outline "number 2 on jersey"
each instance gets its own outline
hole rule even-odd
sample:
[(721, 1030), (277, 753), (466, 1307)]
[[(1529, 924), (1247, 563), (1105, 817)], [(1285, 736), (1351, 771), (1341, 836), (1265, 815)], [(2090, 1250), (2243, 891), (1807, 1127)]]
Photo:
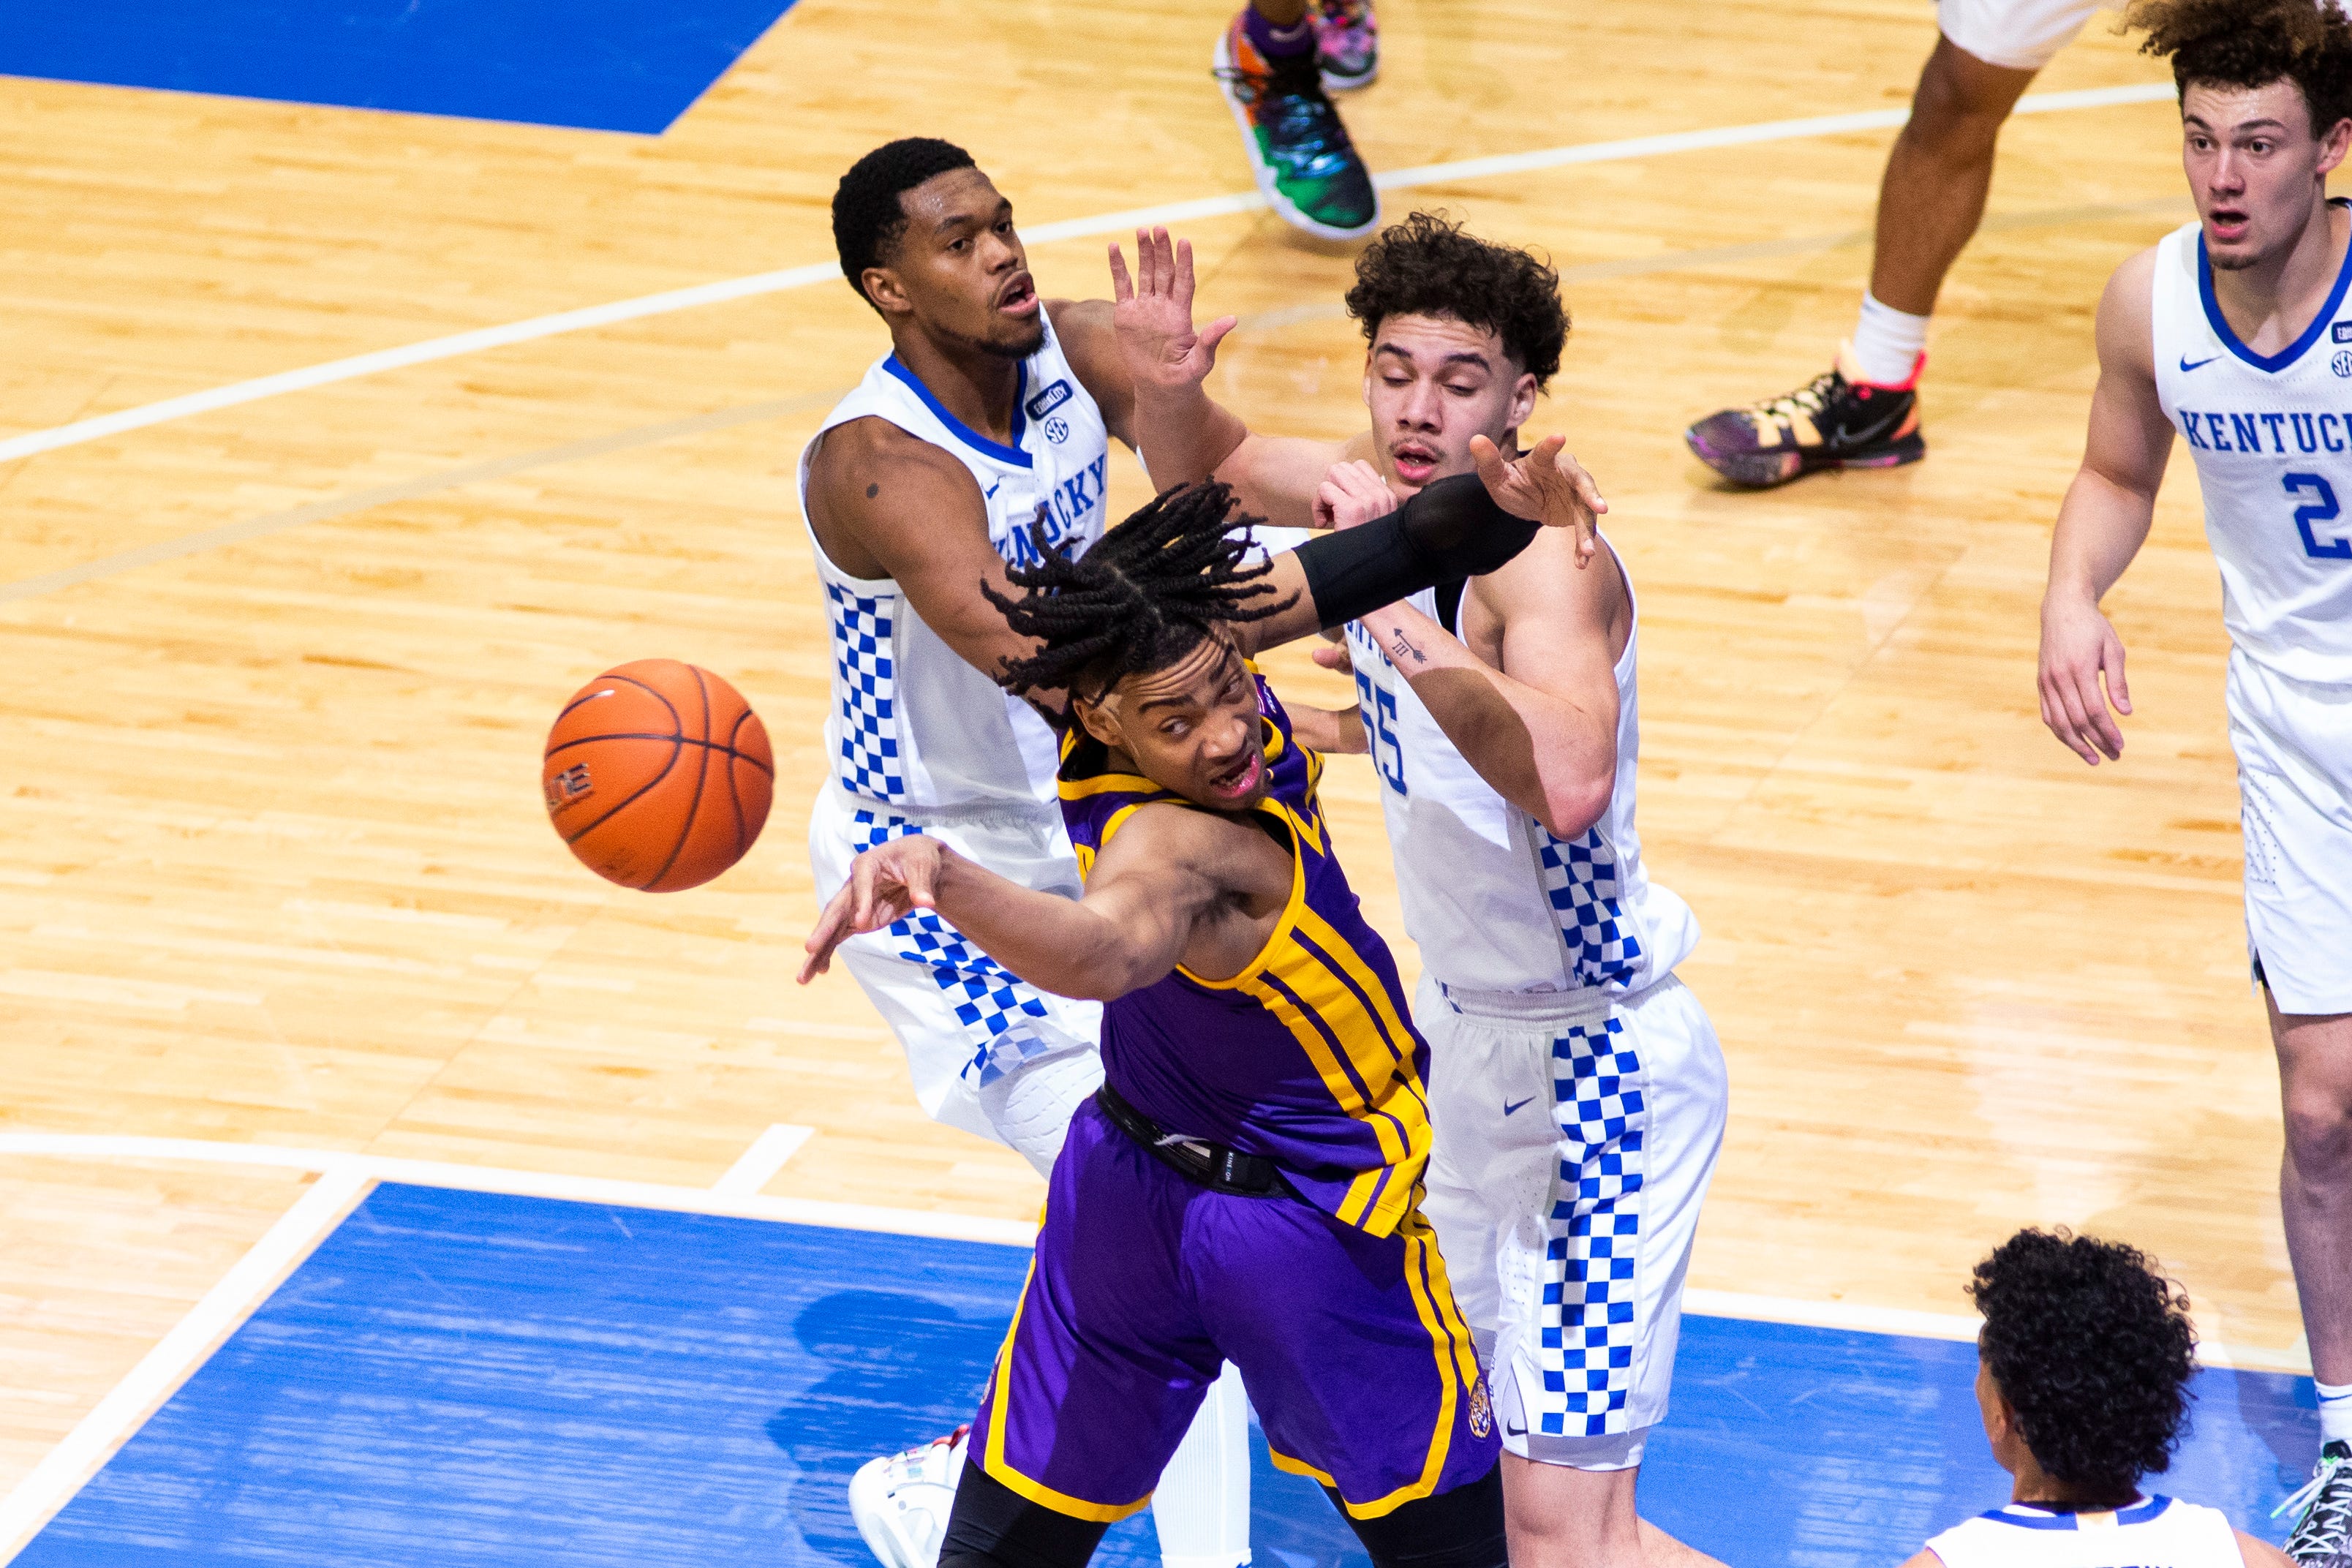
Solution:
[(2332, 521), (2339, 517), (2341, 509), (2331, 485), (2324, 477), (2310, 473), (2292, 473), (2283, 476), (2283, 484), (2291, 498), (2308, 493), (2314, 498), (2311, 503), (2298, 507), (2293, 514), (2305, 554), (2315, 559), (2352, 559), (2352, 538), (2336, 537), (2324, 542), (2315, 535), (2313, 524)]
[(1399, 715), (1393, 693), (1376, 688), (1366, 675), (1358, 671), (1356, 678), (1362, 716), (1370, 742), (1373, 765), (1388, 786), (1402, 795), (1408, 795), (1402, 766), (1401, 747), (1393, 726)]

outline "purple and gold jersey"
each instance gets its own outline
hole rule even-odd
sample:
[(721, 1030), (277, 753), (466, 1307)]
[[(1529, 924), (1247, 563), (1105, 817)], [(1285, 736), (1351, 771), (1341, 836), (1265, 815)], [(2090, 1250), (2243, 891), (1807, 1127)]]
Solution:
[[(1294, 851), (1293, 891), (1275, 931), (1249, 966), (1230, 980), (1206, 981), (1180, 967), (1162, 980), (1106, 1004), (1100, 1043), (1107, 1078), (1117, 1092), (1169, 1131), (1275, 1160), (1303, 1198), (1375, 1237), (1391, 1234), (1413, 1205), (1431, 1147), (1424, 1089), (1429, 1050), (1413, 1026), (1390, 950), (1363, 917), (1331, 847), (1316, 793), (1323, 759), (1296, 742), (1286, 713), (1254, 667), (1271, 790), (1255, 810)], [(1106, 748), (1076, 727), (1063, 740), (1061, 805), (1082, 873), (1139, 807), (1162, 801), (1202, 810), (1140, 776), (1108, 772)]]

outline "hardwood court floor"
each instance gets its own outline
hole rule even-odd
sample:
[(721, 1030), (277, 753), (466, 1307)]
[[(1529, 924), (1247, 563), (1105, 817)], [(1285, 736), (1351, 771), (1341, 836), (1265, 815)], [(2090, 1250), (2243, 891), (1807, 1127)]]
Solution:
[[(845, 287), (828, 283), (359, 379), (0, 465), (0, 1129), (253, 1141), (707, 1185), (772, 1121), (817, 1129), (769, 1192), (1021, 1218), (1040, 1188), (1013, 1155), (923, 1121), (897, 1052), (847, 979), (791, 985), (810, 905), (802, 813), (818, 781), (828, 653), (790, 479), (797, 447), (885, 341)], [(1642, 823), (1654, 873), (1696, 905), (1707, 936), (1684, 973), (1716, 1016), (1732, 1064), (1735, 1110), (1692, 1279), (1713, 1289), (1956, 1313), (1968, 1265), (2019, 1224), (2074, 1224), (2148, 1247), (2189, 1285), (2210, 1334), (2281, 1352), (2298, 1333), (2276, 1214), (2274, 1068), (2244, 970), (2217, 584), (2181, 463), (2148, 550), (2113, 601), (2140, 708), (2124, 764), (2086, 772), (2034, 720), (2034, 621), (2050, 520), (2080, 449), (2095, 296), (2113, 265), (2188, 216), (2168, 103), (2021, 117), (2007, 131), (1990, 223), (1946, 289), (1926, 399), (1930, 461), (1750, 497), (1715, 489), (1677, 439), (1690, 418), (1809, 378), (1852, 321), (1886, 131), (1629, 159), (1391, 192), (1557, 258), (1579, 325), (1538, 431), (1561, 428), (1603, 480), (1643, 608)], [(824, 202), (848, 161), (892, 134), (942, 133), (969, 144), (1033, 226), (1246, 189), (1247, 171), (1206, 68), (1218, 8), (1046, 0), (908, 14), (874, 0), (805, 0), (659, 140), (0, 79), (13, 218), (0, 249), (0, 437), (339, 356), (831, 256)], [(1900, 105), (1934, 35), (1924, 2), (1583, 7), (1384, 0), (1385, 74), (1345, 112), (1376, 168)], [(0, 1180), (0, 1489), (27, 1471), (294, 1197), (289, 1175), (3, 1157)], [(778, 811), (750, 859), (712, 888), (659, 899), (604, 888), (572, 862), (544, 825), (533, 770), (556, 704), (598, 669), (656, 654), (702, 662), (739, 682), (778, 740)], [(1337, 437), (1360, 426), (1360, 342), (1336, 308), (1349, 260), (1249, 213), (1196, 221), (1208, 310), (1243, 312), (1214, 389), (1261, 427)], [(1399, 930), (1369, 773), (1346, 760), (1330, 769), (1331, 810), (1374, 918)], [(2162, 79), (2098, 23), (2039, 83), (2048, 92)], [(1033, 247), (1047, 293), (1103, 291), (1098, 239)], [(206, 547), (163, 560), (115, 559), (213, 531)], [(1285, 688), (1344, 693), (1287, 657)], [(31, 580), (111, 562), (68, 586)]]

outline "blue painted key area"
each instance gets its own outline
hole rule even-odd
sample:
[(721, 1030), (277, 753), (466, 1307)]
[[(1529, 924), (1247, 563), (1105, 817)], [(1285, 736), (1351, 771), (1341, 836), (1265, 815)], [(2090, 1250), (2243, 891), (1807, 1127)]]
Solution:
[[(750, 1563), (871, 1568), (845, 1508), (846, 1479), (863, 1460), (968, 1420), (1026, 1270), (1019, 1248), (384, 1184), (337, 1230), (16, 1559), (20, 1568), (179, 1568), (267, 1563), (320, 1568), (718, 1568)], [(1890, 1568), (1937, 1530), (2007, 1497), (1977, 1426), (1969, 1345), (1696, 1317), (1685, 1321), (1672, 1419), (1653, 1444), (1642, 1482), (1645, 1514), (1730, 1564)], [(2196, 1430), (2160, 1489), (2219, 1506), (2275, 1541), (2263, 1512), (2301, 1480), (2317, 1441), (2307, 1380), (2217, 1371), (2200, 1377)], [(1264, 1568), (1364, 1568), (1365, 1561), (1315, 1486), (1271, 1469), (1259, 1445), (1255, 1533)], [(1116, 1528), (1097, 1563), (1150, 1568), (1157, 1547), (1146, 1515)]]
[(646, 133), (665, 131), (788, 9), (792, 0), (0, 0), (0, 74), (290, 101)]

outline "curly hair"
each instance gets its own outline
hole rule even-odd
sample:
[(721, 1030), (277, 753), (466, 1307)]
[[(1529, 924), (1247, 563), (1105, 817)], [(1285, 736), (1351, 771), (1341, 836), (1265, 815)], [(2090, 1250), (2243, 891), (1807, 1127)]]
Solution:
[(2123, 26), (2146, 30), (2140, 52), (2171, 60), (2178, 89), (2183, 94), (2192, 83), (2256, 89), (2284, 79), (2295, 82), (2307, 106), (2315, 137), (2324, 136), (2340, 121), (2352, 116), (2352, 20), (2327, 0), (2135, 0), (2125, 14)]
[(1108, 531), (1081, 556), (1046, 546), (1042, 524), (1033, 524), (1031, 536), (1043, 558), (1034, 566), (1009, 568), (1008, 580), (1025, 592), (1018, 598), (1000, 594), (983, 581), (982, 592), (1016, 633), (1043, 639), (1034, 656), (1004, 659), (999, 683), (1013, 693), (1057, 688), (1097, 701), (1125, 676), (1169, 668), (1192, 652), (1216, 625), (1258, 621), (1290, 607), (1296, 595), (1270, 605), (1246, 602), (1276, 591), (1264, 581), (1272, 564), (1243, 565), (1251, 547), (1250, 526), (1261, 520), (1245, 516), (1228, 521), (1234, 492), (1222, 482), (1206, 481), (1162, 494)]
[(831, 220), (839, 262), (850, 285), (870, 306), (873, 302), (861, 279), (864, 271), (879, 264), (903, 234), (909, 218), (899, 197), (937, 175), (977, 165), (971, 156), (961, 148), (942, 140), (918, 137), (895, 140), (865, 154), (844, 174), (831, 201)]
[(2123, 1502), (2134, 1496), (2140, 1476), (2167, 1469), (2187, 1416), (2187, 1384), (2195, 1370), (2195, 1338), (2186, 1294), (2156, 1272), (2148, 1257), (2126, 1245), (2028, 1227), (2003, 1243), (1975, 1268), (1969, 1292), (1985, 1320), (1979, 1344), (1985, 1366), (2015, 1415), (2021, 1435), (2038, 1463), (2051, 1477), (2094, 1495), (2088, 1500)]
[(1480, 240), (1438, 214), (1417, 212), (1380, 234), (1357, 259), (1355, 282), (1345, 297), (1347, 310), (1360, 324), (1369, 344), (1385, 318), (1401, 314), (1447, 315), (1501, 338), (1506, 352), (1543, 387), (1558, 370), (1570, 325), (1569, 314), (1559, 297), (1558, 271), (1530, 252)]

